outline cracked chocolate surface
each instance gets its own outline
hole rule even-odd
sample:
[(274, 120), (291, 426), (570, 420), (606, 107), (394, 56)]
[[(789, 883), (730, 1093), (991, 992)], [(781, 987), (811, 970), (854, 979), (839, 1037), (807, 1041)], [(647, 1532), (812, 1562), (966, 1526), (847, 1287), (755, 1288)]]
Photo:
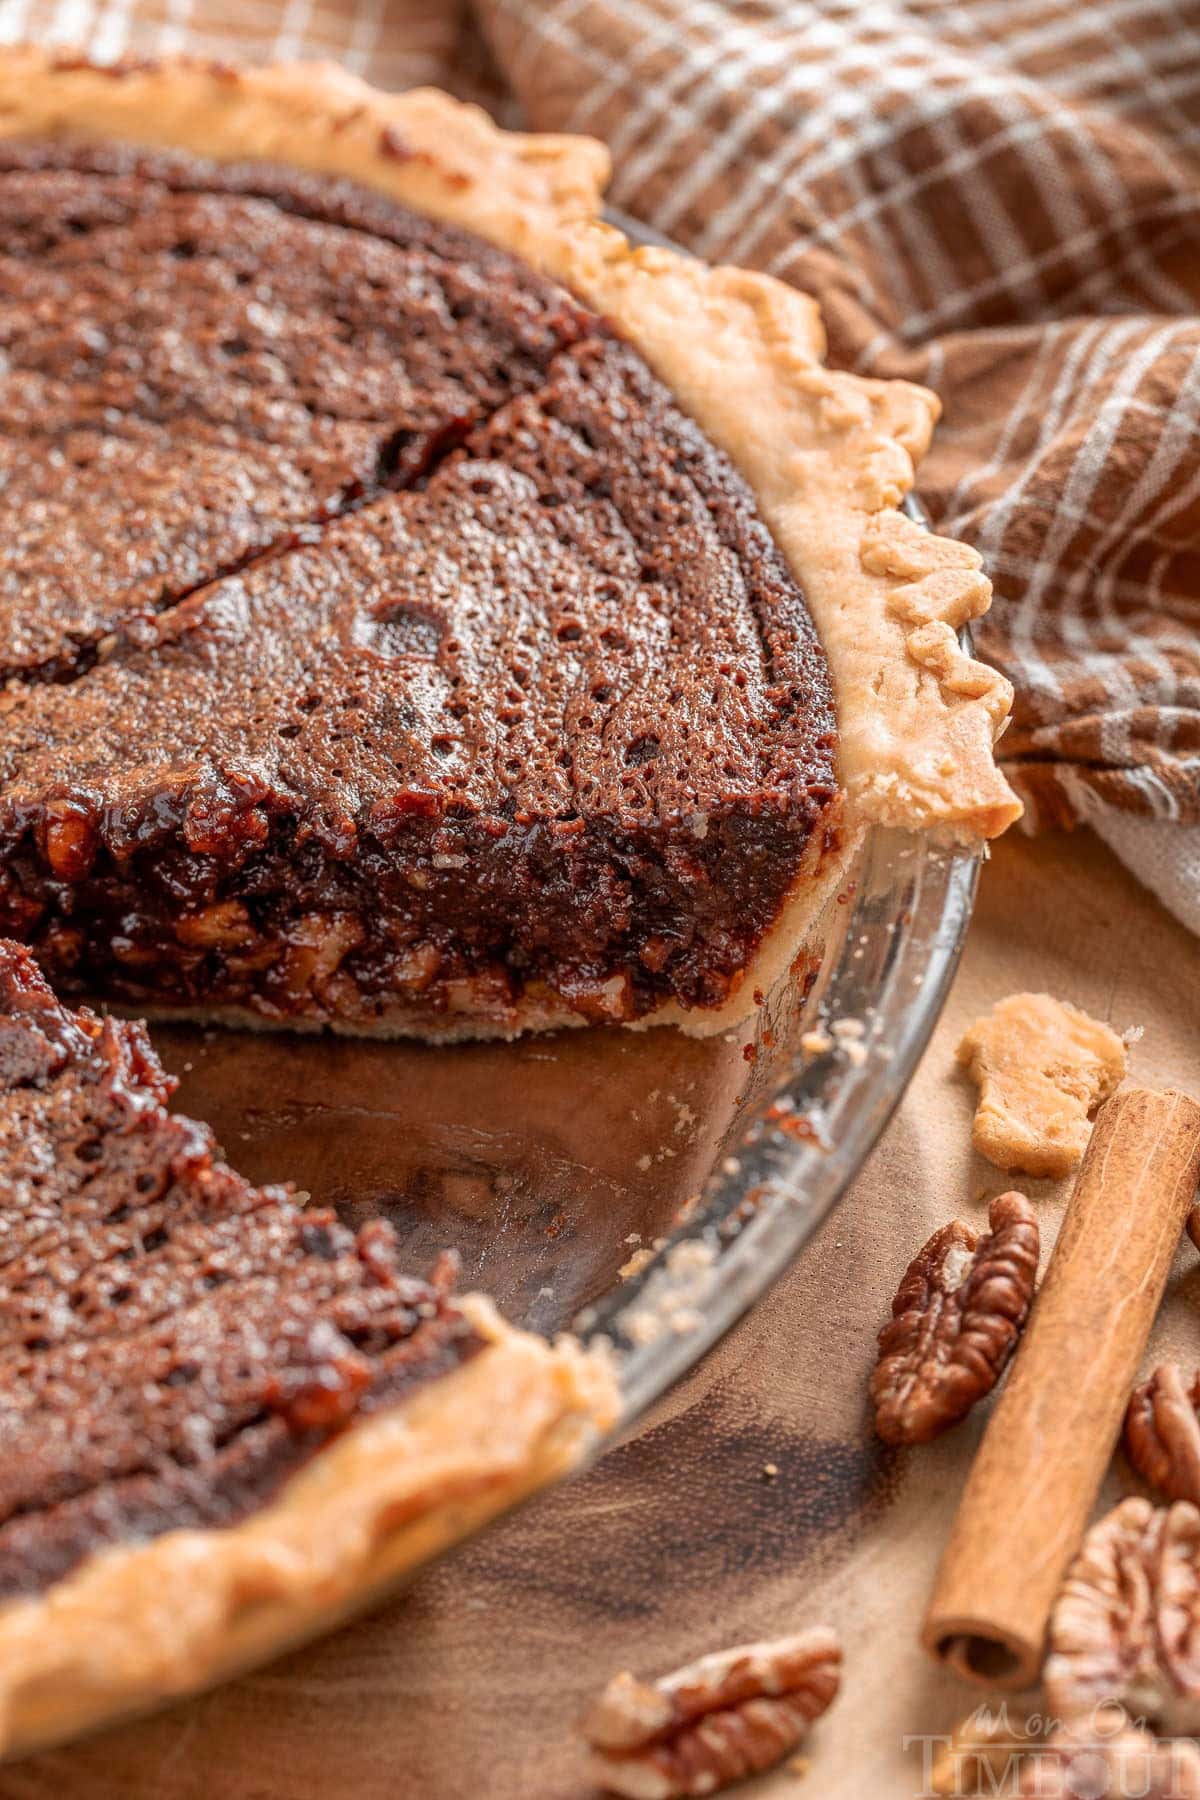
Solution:
[(14, 361), (0, 392), (18, 450), (0, 498), (10, 542), (0, 553), (0, 616), (8, 621), (8, 668), (26, 671), (0, 700), (0, 928), (30, 942), (58, 984), (131, 1001), (371, 1027), (392, 1005), (505, 1020), (529, 997), (593, 1018), (632, 1019), (673, 998), (690, 1007), (720, 1004), (779, 913), (836, 791), (829, 677), (802, 598), (741, 480), (630, 350), (568, 296), (500, 252), (348, 187), (258, 169), (212, 170), (183, 158), (39, 146), (0, 149), (0, 194), (10, 286), (0, 314)]
[(541, 378), (555, 352), (582, 330), (583, 313), (531, 272), (442, 226), (331, 184), (282, 183), (263, 170), (216, 170), (167, 156), (0, 144), (0, 348), (7, 368), (0, 389), (0, 528), (6, 548), (0, 570), (0, 672), (69, 676), (107, 632), (141, 611), (152, 612), (368, 495), (417, 477), (440, 446)]
[(422, 1282), (399, 1272), (392, 1229), (378, 1220), (351, 1234), (330, 1212), (299, 1208), (286, 1188), (254, 1188), (219, 1161), (209, 1129), (165, 1110), (171, 1087), (141, 1027), (64, 1009), (20, 947), (0, 940), (0, 1151), (6, 1192), (0, 1246), (0, 1598), (38, 1590), (64, 1575), (94, 1548), (179, 1527), (230, 1524), (262, 1504), (344, 1426), (460, 1364), (480, 1343), (453, 1300), (450, 1263)]

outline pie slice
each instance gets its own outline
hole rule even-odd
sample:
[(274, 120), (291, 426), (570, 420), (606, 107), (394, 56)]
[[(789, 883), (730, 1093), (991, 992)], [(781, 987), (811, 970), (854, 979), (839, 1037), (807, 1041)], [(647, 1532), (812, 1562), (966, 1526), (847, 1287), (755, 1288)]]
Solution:
[(631, 246), (597, 219), (606, 158), (590, 141), (510, 135), (438, 94), (380, 95), (332, 68), (237, 72), (181, 62), (105, 69), (21, 50), (0, 56), (0, 228), (3, 234), (0, 527), (0, 929), (30, 944), (57, 987), (155, 1013), (447, 1039), (599, 1020), (716, 1031), (743, 1017), (792, 960), (866, 824), (876, 820), (975, 838), (1003, 829), (1018, 809), (991, 756), (1010, 701), (1006, 683), (960, 652), (955, 633), (990, 597), (973, 551), (923, 533), (898, 511), (936, 414), (923, 390), (827, 372), (812, 303), (772, 280)]
[(354, 1233), (283, 1188), (254, 1188), (219, 1160), (208, 1128), (165, 1110), (171, 1087), (141, 1026), (63, 1008), (22, 947), (0, 941), (0, 1151), (5, 1195), (0, 1273), (0, 1753), (13, 1754), (210, 1682), (342, 1617), (389, 1581), (580, 1460), (615, 1416), (615, 1394), (605, 1364), (569, 1342), (553, 1347), (505, 1325), (484, 1298), (456, 1295), (450, 1258), (419, 1280), (400, 1271), (391, 1227), (376, 1220)]

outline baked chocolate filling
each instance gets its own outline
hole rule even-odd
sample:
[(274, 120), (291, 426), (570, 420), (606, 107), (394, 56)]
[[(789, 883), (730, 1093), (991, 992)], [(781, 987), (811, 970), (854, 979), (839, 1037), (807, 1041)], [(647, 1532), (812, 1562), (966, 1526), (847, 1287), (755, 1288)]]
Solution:
[(140, 611), (154, 611), (379, 491), (415, 480), (438, 454), (514, 394), (538, 385), (556, 351), (582, 334), (587, 317), (565, 294), (483, 244), (339, 184), (313, 184), (256, 168), (228, 169), (130, 151), (0, 143), (0, 347), (7, 367), (0, 387), (1, 673), (62, 679), (89, 665), (104, 634)]
[[(710, 1008), (728, 995), (797, 884), (806, 849), (829, 847), (835, 736), (827, 670), (800, 592), (733, 467), (682, 414), (636, 354), (565, 294), (502, 253), (350, 188), (261, 170), (213, 170), (184, 159), (41, 146), (4, 151), (0, 212), (18, 262), (6, 334), (19, 347), (0, 405), (38, 445), (87, 442), (87, 457), (14, 478), (0, 584), (10, 666), (74, 679), (15, 683), (0, 701), (0, 928), (31, 943), (57, 985), (123, 1000), (366, 1028), (460, 1014), (504, 1027), (525, 1010), (627, 1021), (669, 1000)], [(148, 488), (129, 496), (112, 471), (141, 465), (142, 432), (154, 437)], [(158, 508), (159, 446), (182, 493), (175, 508)], [(246, 505), (233, 505), (221, 485), (225, 468), (244, 478)]]
[(0, 1598), (38, 1590), (62, 1576), (94, 1548), (179, 1527), (228, 1525), (257, 1508), (344, 1426), (461, 1364), (481, 1342), (452, 1298), (452, 1267), (446, 1260), (426, 1283), (400, 1274), (391, 1227), (377, 1220), (353, 1235), (330, 1212), (300, 1208), (286, 1188), (254, 1188), (219, 1161), (208, 1128), (164, 1110), (171, 1088), (141, 1027), (63, 1009), (25, 951), (0, 940), (0, 1159), (6, 1188), (0, 1251)]

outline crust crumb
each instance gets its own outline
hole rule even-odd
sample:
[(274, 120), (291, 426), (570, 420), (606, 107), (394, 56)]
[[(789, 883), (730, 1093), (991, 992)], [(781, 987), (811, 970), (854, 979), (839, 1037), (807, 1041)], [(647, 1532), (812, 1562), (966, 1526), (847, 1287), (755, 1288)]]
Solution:
[(957, 1049), (957, 1059), (981, 1089), (972, 1133), (975, 1148), (997, 1167), (1038, 1177), (1062, 1178), (1080, 1163), (1090, 1136), (1089, 1115), (1115, 1090), (1127, 1071), (1126, 1045), (1119, 1035), (1075, 1006), (1046, 994), (1018, 993), (1002, 1000), (969, 1027)]
[(632, 1252), (629, 1258), (621, 1266), (618, 1271), (619, 1279), (628, 1280), (640, 1273), (654, 1258), (655, 1252), (650, 1246), (640, 1246)]

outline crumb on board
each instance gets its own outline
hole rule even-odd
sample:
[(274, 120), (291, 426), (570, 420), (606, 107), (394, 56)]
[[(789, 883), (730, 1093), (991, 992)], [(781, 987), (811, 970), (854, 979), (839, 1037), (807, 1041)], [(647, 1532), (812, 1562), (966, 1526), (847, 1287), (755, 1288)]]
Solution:
[(1001, 1000), (968, 1028), (957, 1049), (957, 1059), (980, 1089), (972, 1136), (975, 1149), (1002, 1170), (1055, 1179), (1066, 1175), (1080, 1163), (1091, 1134), (1089, 1114), (1115, 1090), (1126, 1073), (1126, 1044), (1110, 1027), (1067, 1002), (1042, 993), (1016, 993)]

